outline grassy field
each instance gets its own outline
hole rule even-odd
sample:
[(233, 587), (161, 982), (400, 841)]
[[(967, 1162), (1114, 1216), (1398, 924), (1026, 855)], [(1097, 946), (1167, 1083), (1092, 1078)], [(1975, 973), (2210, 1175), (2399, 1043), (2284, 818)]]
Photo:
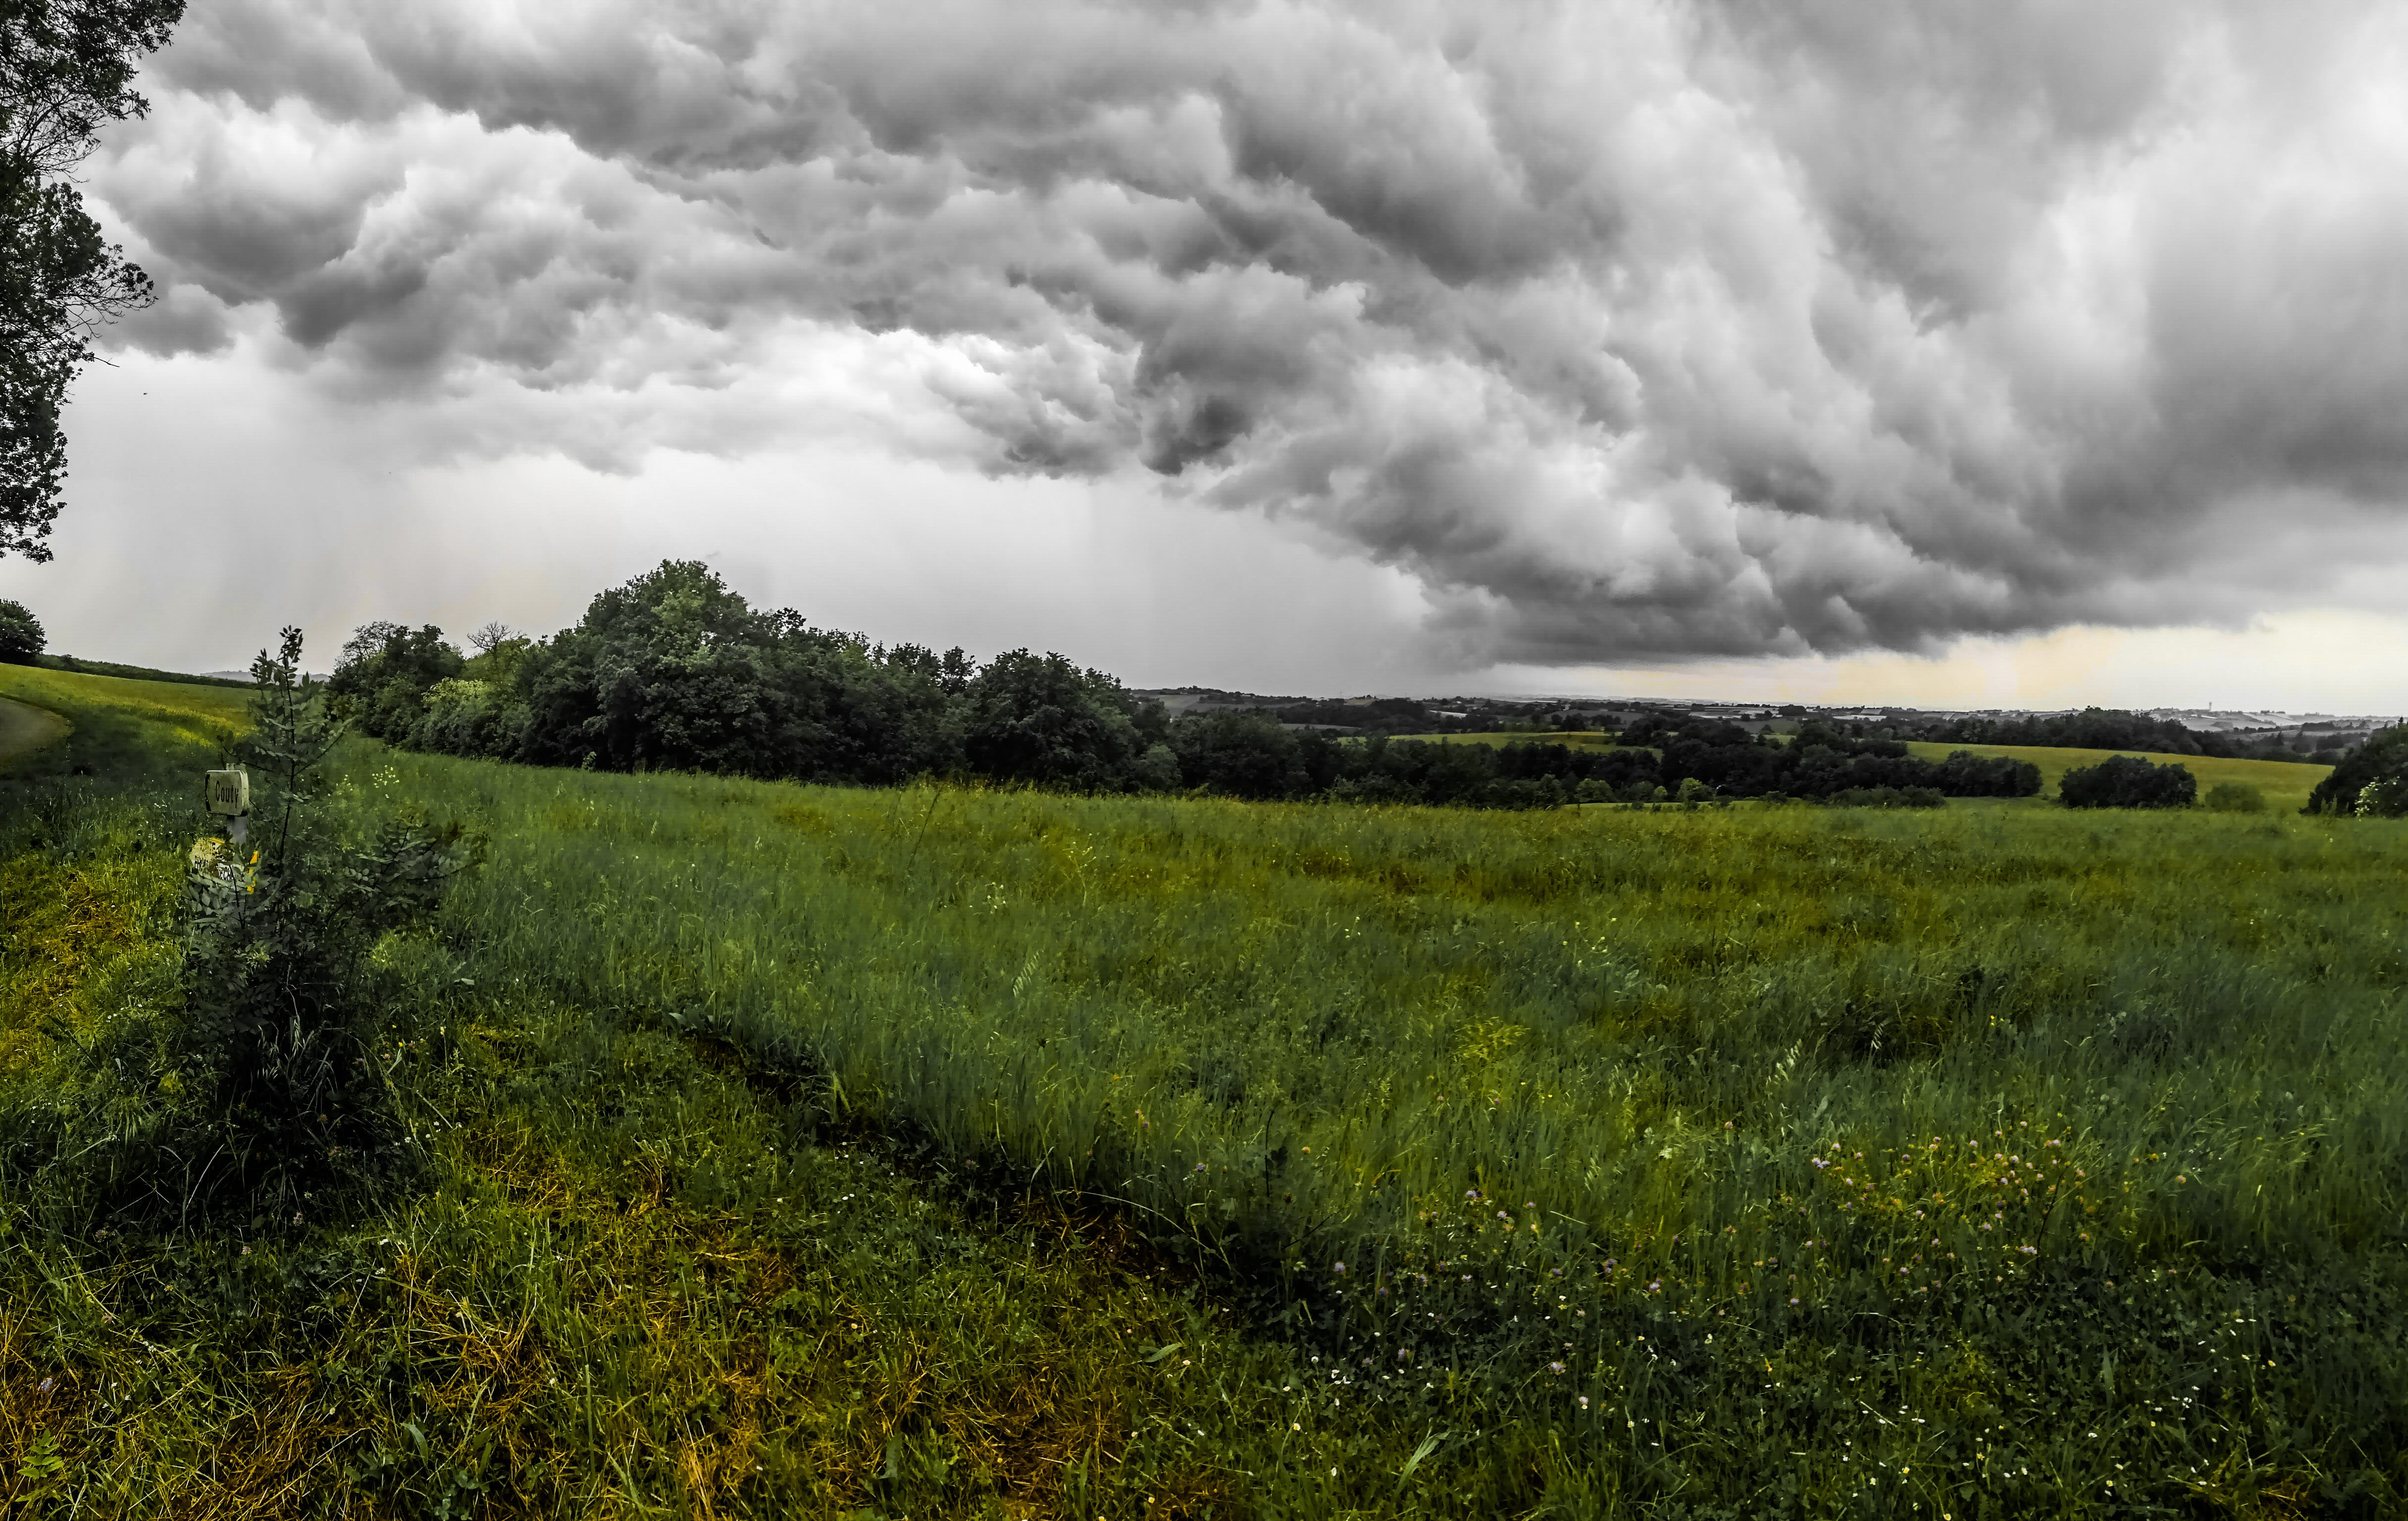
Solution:
[(1960, 749), (1984, 756), (2009, 756), (2033, 763), (2042, 773), (2042, 797), (2054, 798), (2059, 780), (2068, 769), (2094, 765), (2117, 753), (2132, 753), (2157, 764), (2180, 764), (2191, 771), (2202, 797), (2214, 785), (2239, 782), (2258, 788), (2272, 811), (2297, 812), (2306, 802), (2310, 792), (2332, 770), (2330, 767), (2270, 761), (2066, 748), (1944, 744), (1912, 742), (1909, 752), (1921, 758), (1938, 762)]
[[(344, 809), (458, 816), (486, 841), (436, 934), (388, 946), (395, 1040), (430, 1162), (417, 1188), (350, 1217), (114, 1245), (9, 1180), (0, 1446), (21, 1498), (74, 1472), (116, 1514), (352, 1514), (1297, 1515), (2391, 1515), (2408, 1495), (2408, 1064), (2399, 1037), (2408, 969), (2407, 825), (2272, 815), (2095, 815), (2048, 809), (1464, 811), (1046, 796), (929, 787), (883, 792), (521, 769), (356, 748), (342, 762)], [(0, 972), (16, 1100), (58, 1090), (70, 1040), (35, 1026), (64, 1007), (72, 1030), (173, 1004), (169, 916), (190, 801), (65, 790), (21, 807), (0, 849)], [(212, 1446), (239, 1464), (170, 1483)]]
[(0, 778), (71, 774), (115, 776), (141, 772), (162, 764), (213, 764), (246, 722), (246, 695), (240, 690), (188, 683), (125, 680), (0, 663), (0, 696), (69, 718), (74, 731), (64, 744), (28, 753), (14, 763), (0, 759)]

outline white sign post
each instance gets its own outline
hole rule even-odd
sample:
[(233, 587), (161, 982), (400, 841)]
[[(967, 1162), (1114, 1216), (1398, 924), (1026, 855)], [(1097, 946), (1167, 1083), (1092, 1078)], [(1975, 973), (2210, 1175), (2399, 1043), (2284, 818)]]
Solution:
[(207, 800), (209, 811), (227, 819), (228, 839), (238, 846), (246, 840), (250, 795), (249, 778), (245, 768), (236, 768), (207, 772)]

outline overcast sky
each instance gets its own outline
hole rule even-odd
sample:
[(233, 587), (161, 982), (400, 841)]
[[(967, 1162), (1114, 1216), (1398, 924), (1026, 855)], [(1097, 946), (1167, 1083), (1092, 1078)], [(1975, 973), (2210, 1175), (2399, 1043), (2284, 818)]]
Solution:
[(111, 333), (71, 412), (75, 471), (50, 567), (0, 562), (0, 589), (43, 612), (58, 649), (191, 668), (237, 664), (287, 620), (324, 653), (366, 618), (550, 630), (664, 555), (706, 557), (751, 597), (890, 640), (1057, 648), (1133, 680), (1333, 693), (1512, 688), (2044, 706), (2078, 701), (2408, 709), (2408, 7), (2377, 0), (1430, 0), (1389, 5), (747, 0), (198, 0), (147, 74), (152, 115), (110, 134), (86, 192), (165, 297)]

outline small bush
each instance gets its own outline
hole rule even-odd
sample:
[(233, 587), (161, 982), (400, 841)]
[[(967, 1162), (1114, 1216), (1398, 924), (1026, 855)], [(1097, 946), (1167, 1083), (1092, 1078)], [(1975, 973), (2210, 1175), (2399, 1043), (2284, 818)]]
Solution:
[(2189, 807), (2197, 798), (2197, 782), (2189, 769), (2179, 764), (2157, 765), (2139, 757), (2118, 755), (2088, 768), (2079, 768), (2067, 771), (2059, 782), (2059, 799), (2068, 808), (2115, 808), (2148, 809)]
[(2265, 811), (2267, 805), (2262, 793), (2256, 785), (2237, 782), (2221, 782), (2211, 788), (2202, 800), (2204, 808), (2222, 812), (2255, 813)]
[(2398, 817), (2408, 813), (2408, 724), (2375, 732), (2361, 747), (2338, 760), (2335, 770), (2317, 784), (2304, 811), (2312, 814), (2369, 817)]
[(280, 656), (255, 662), (254, 732), (238, 749), (253, 771), (257, 837), (243, 846), (210, 837), (192, 850), (184, 896), (180, 1007), (159, 1020), (121, 1018), (83, 1049), (83, 1076), (61, 1118), (60, 1153), (77, 1190), (124, 1223), (190, 1224), (232, 1212), (258, 1223), (318, 1214), (358, 1186), (392, 1174), (403, 1164), (406, 1129), (394, 1099), (380, 1040), (388, 1012), (372, 954), (384, 934), (428, 918), (460, 861), (452, 841), (407, 818), (387, 822), (365, 840), (339, 839), (315, 815), (315, 768), (341, 735), (317, 691), (298, 674), (300, 634), (286, 629)]

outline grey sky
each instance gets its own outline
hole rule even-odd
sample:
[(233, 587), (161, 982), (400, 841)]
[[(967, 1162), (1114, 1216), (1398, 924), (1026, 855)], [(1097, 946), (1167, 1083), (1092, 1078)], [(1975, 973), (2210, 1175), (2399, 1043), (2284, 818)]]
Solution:
[[(898, 614), (989, 631), (1049, 619), (1096, 661), (1212, 681), (1217, 660), (1295, 687), (1714, 662), (1932, 655), (2071, 626), (2241, 625), (2258, 614), (2386, 604), (2408, 552), (2408, 10), (2378, 3), (2028, 0), (1589, 0), (1562, 4), (943, 4), (201, 0), (147, 78), (154, 116), (112, 136), (89, 186), (167, 299), (112, 336), (122, 372), (79, 403), (76, 512), (132, 557), (163, 491), (108, 486), (163, 436), (134, 391), (215, 397), (269, 454), (231, 505), (333, 588), (318, 610), (416, 618), (482, 594), (501, 616), (542, 620), (651, 552), (719, 552), (740, 586), (855, 624)], [(925, 574), (845, 579), (794, 568), (806, 543), (840, 560), (899, 523)], [(1018, 552), (1070, 516), (1085, 582)]]

